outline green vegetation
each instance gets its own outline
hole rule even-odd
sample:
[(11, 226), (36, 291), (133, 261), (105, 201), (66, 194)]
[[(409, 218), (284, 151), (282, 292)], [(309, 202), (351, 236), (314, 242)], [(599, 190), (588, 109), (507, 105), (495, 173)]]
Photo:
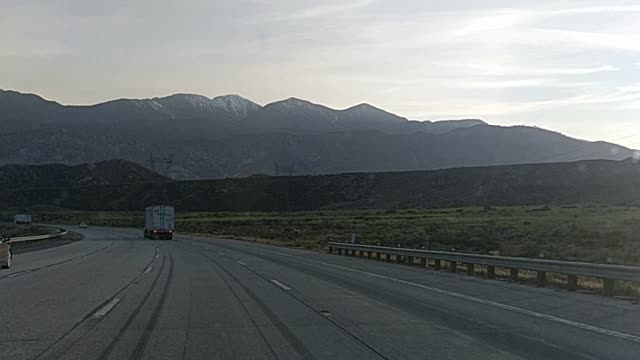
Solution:
[[(452, 250), (487, 254), (497, 250), (501, 255), (531, 257), (543, 256), (550, 259), (575, 260), (594, 262), (606, 262), (609, 257), (616, 263), (640, 265), (640, 207), (628, 206), (583, 205), (579, 206), (488, 207), (406, 210), (340, 210), (305, 212), (235, 213), (178, 212), (177, 232), (208, 234), (265, 241), (292, 246), (314, 249), (324, 248), (327, 241), (349, 241), (353, 232), (358, 242), (391, 246), (422, 247), (437, 250)], [(143, 224), (143, 212), (104, 212), (48, 211), (35, 214), (38, 221), (57, 222), (75, 224), (86, 222), (90, 224), (141, 228)]]

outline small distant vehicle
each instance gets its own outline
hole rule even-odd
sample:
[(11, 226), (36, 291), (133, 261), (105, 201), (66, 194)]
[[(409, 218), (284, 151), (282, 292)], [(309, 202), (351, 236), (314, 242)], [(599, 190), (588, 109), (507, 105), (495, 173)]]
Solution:
[(1, 234), (0, 237), (0, 269), (9, 269), (11, 266), (12, 257), (12, 253), (10, 245), (9, 240), (8, 238), (4, 238)]
[(144, 238), (148, 238), (153, 240), (162, 239), (172, 240), (173, 238), (175, 222), (175, 210), (173, 206), (167, 205), (157, 205), (153, 206), (145, 207), (145, 217)]
[(18, 214), (14, 216), (14, 223), (17, 224), (31, 224), (32, 220), (32, 216), (31, 215), (23, 214)]
[(87, 224), (85, 223), (80, 223), (79, 226), (79, 228), (87, 228)]

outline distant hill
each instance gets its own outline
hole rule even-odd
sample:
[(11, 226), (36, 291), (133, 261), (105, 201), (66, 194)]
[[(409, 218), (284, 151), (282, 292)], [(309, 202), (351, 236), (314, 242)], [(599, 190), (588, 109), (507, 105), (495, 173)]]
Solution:
[(174, 204), (179, 211), (293, 211), (330, 209), (395, 208), (427, 208), (494, 205), (551, 205), (585, 203), (617, 204), (626, 203), (640, 203), (640, 165), (632, 159), (623, 161), (592, 160), (567, 163), (555, 163), (463, 168), (429, 171), (366, 173), (286, 177), (256, 176), (234, 179), (165, 182), (159, 183), (130, 183), (122, 185), (104, 185), (26, 190), (10, 190), (0, 186), (0, 202), (8, 207), (52, 206), (82, 210), (128, 210), (139, 211), (147, 205), (158, 203)]
[(543, 129), (523, 126), (503, 127), (490, 125), (481, 120), (473, 119), (434, 121), (413, 121), (367, 104), (360, 104), (340, 111), (301, 99), (291, 98), (262, 106), (237, 95), (218, 96), (212, 99), (199, 95), (181, 94), (149, 99), (120, 99), (90, 106), (67, 106), (30, 94), (0, 90), (0, 163), (42, 164), (47, 163), (77, 164), (119, 158), (146, 164), (150, 156), (173, 156), (174, 161), (165, 175), (181, 179), (243, 177), (258, 173), (274, 175), (274, 163), (294, 164), (294, 174), (325, 174), (334, 173), (440, 169), (456, 167), (601, 159), (622, 160), (632, 155), (632, 150), (615, 144), (583, 141)]
[(7, 190), (18, 189), (51, 188), (71, 187), (95, 185), (107, 185), (137, 183), (156, 181), (165, 181), (169, 179), (130, 161), (120, 160), (111, 160), (94, 163), (70, 166), (61, 164), (31, 165), (20, 165), (12, 164), (0, 166), (0, 187)]

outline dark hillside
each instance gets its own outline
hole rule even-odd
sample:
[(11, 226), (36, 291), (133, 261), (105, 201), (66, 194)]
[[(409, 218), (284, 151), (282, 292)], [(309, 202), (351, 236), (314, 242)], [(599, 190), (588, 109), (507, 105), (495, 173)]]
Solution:
[(7, 190), (18, 189), (85, 186), (90, 185), (100, 185), (164, 181), (170, 180), (136, 163), (123, 160), (109, 160), (88, 164), (83, 164), (70, 166), (61, 164), (29, 165), (21, 165), (13, 164), (0, 166), (0, 188)]
[(79, 210), (139, 210), (152, 203), (168, 203), (177, 206), (180, 211), (297, 211), (327, 209), (400, 208), (430, 208), (487, 205), (509, 205), (570, 204), (586, 202), (616, 204), (640, 201), (640, 166), (633, 160), (617, 161), (599, 160), (568, 163), (556, 163), (449, 169), (445, 170), (377, 173), (360, 173), (329, 175), (282, 177), (259, 176), (236, 179), (135, 183), (121, 185), (65, 186), (54, 189), (16, 190), (0, 189), (0, 201), (8, 206), (23, 207), (46, 205)]

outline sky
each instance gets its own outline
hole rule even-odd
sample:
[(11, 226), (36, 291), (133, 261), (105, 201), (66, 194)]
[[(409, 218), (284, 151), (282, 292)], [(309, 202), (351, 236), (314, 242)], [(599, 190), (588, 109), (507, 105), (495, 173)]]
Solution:
[(640, 1), (540, 0), (536, 1), (460, 0), (451, 1), (407, 0), (304, 1), (300, 0), (102, 0), (0, 0), (0, 88), (35, 93), (64, 104), (90, 104), (122, 97), (145, 98), (180, 93), (195, 93), (211, 97), (228, 94), (237, 94), (263, 104), (294, 96), (339, 109), (366, 102), (412, 120), (480, 118), (494, 125), (536, 125), (582, 139), (611, 141), (640, 148)]

